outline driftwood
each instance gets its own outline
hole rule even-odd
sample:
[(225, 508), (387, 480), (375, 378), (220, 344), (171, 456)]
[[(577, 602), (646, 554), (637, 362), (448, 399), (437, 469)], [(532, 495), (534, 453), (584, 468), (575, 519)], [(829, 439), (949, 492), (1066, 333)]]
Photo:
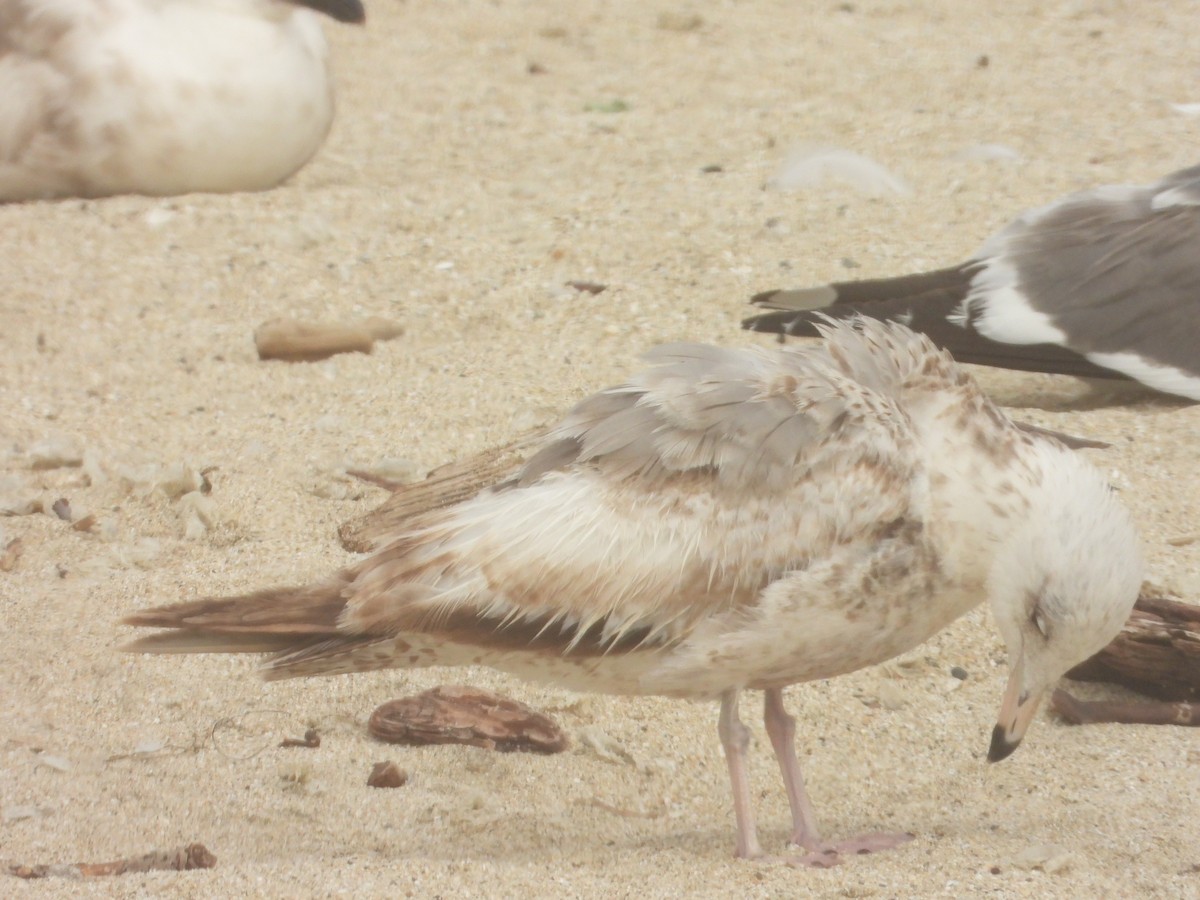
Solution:
[(1066, 674), (1075, 680), (1113, 682), (1159, 699), (1155, 701), (1082, 701), (1063, 690), (1055, 691), (1051, 701), (1055, 711), (1070, 724), (1108, 723), (1200, 726), (1200, 606), (1163, 598), (1142, 595), (1137, 601), (1129, 619), (1117, 637), (1098, 653)]
[(318, 361), (340, 353), (355, 352), (370, 353), (374, 342), (392, 339), (403, 334), (404, 328), (398, 323), (377, 316), (347, 324), (301, 322), (284, 318), (274, 319), (264, 323), (255, 331), (254, 337), (260, 360), (275, 359), (294, 362)]
[(1117, 723), (1128, 724), (1200, 726), (1200, 703), (1155, 701), (1081, 701), (1061, 689), (1052, 694), (1052, 704), (1056, 712), (1069, 724)]
[(1083, 681), (1100, 681), (1116, 683), (1161, 700), (1174, 701), (1200, 701), (1200, 606), (1163, 598), (1142, 596), (1138, 600), (1130, 617), (1120, 634), (1101, 651), (1067, 673), (1068, 678)]

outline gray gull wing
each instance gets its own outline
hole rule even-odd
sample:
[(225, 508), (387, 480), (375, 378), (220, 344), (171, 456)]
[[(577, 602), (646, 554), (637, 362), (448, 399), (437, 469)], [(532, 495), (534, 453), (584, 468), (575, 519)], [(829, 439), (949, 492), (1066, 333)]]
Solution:
[(751, 299), (756, 306), (780, 310), (746, 319), (747, 329), (810, 337), (821, 315), (843, 318), (859, 314), (899, 321), (926, 334), (960, 361), (1030, 371), (1136, 380), (1158, 391), (1200, 401), (1200, 217), (1200, 166), (1184, 169), (1147, 186), (1107, 186), (1074, 194), (1023, 214), (987, 241), (977, 254), (959, 266), (899, 278), (839, 283), (804, 290), (763, 292)]

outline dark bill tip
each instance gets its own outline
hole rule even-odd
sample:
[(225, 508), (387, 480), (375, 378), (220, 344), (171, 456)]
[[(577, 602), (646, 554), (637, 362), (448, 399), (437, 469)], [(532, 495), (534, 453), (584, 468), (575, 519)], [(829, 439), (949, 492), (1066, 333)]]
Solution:
[(293, 3), (327, 15), (337, 21), (350, 24), (361, 24), (365, 22), (365, 9), (359, 0), (289, 0)]
[(1005, 729), (1001, 725), (996, 725), (993, 731), (987, 758), (989, 762), (999, 762), (1012, 754), (1020, 744), (1020, 740), (1010, 742), (1007, 737)]

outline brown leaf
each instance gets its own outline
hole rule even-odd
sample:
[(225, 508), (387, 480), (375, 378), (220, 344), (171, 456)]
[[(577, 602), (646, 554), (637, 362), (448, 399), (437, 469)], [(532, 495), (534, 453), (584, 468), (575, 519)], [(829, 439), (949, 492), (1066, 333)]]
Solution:
[(14, 570), (18, 560), (22, 554), (24, 549), (23, 542), (20, 538), (11, 539), (0, 553), (0, 571), (10, 572)]

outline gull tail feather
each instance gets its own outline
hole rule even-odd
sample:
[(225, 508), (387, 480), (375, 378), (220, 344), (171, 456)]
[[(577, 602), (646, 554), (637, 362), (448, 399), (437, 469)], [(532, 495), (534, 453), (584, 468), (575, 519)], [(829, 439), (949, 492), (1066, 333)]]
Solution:
[(338, 621), (345, 604), (342, 594), (346, 581), (340, 576), (308, 586), (272, 589), (226, 598), (209, 598), (143, 610), (123, 618), (123, 624), (140, 627), (153, 627), (167, 630), (134, 641), (124, 647), (126, 651), (152, 653), (229, 653), (294, 651), (339, 634)]

